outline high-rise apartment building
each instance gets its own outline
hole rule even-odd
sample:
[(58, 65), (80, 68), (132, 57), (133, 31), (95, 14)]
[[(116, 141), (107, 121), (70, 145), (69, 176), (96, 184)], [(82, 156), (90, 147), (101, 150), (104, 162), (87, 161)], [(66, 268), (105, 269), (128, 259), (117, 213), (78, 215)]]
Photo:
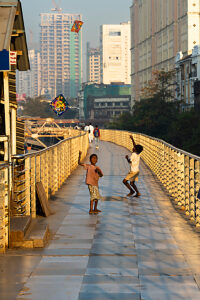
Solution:
[(88, 41), (87, 46), (87, 81), (90, 82), (100, 83), (100, 49), (98, 48), (90, 48), (90, 45)]
[(17, 74), (17, 93), (21, 95), (26, 93), (26, 97), (30, 97), (33, 98), (39, 96), (41, 92), (41, 67), (40, 56), (40, 52), (36, 50), (30, 50), (28, 51), (30, 66), (30, 70), (28, 71), (18, 71)]
[(62, 93), (67, 97), (76, 97), (81, 85), (82, 75), (82, 35), (81, 30), (79, 33), (71, 32), (71, 28), (75, 20), (81, 20), (81, 14), (68, 14), (57, 11), (53, 13), (41, 13), (41, 34), (40, 38), (41, 58), (41, 78), (42, 90), (47, 91), (54, 97), (61, 93)]
[(131, 26), (130, 21), (126, 23), (122, 23), (117, 25), (101, 25), (101, 38), (100, 42), (101, 46), (101, 82), (105, 84), (109, 84), (113, 82), (121, 82), (125, 84), (130, 84), (131, 80), (130, 74), (131, 72), (131, 67), (130, 44), (130, 30)]
[(132, 68), (131, 72), (132, 84), (132, 105), (135, 100), (139, 100), (140, 91), (151, 78), (153, 68), (154, 69), (163, 69), (167, 70), (175, 68), (175, 57), (177, 52), (181, 51), (184, 56), (190, 53), (195, 45), (200, 44), (200, 0), (169, 0), (165, 1), (161, 0), (134, 0), (131, 9), (131, 21), (132, 25), (131, 34), (131, 46)]

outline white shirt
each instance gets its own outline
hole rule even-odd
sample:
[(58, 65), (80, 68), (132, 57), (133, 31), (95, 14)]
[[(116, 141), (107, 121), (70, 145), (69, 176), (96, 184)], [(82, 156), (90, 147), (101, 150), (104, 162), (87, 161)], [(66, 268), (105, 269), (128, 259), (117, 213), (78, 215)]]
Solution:
[(130, 158), (131, 162), (131, 164), (130, 171), (133, 172), (139, 172), (140, 155), (141, 154), (138, 154), (134, 152), (133, 152)]
[(94, 127), (91, 125), (89, 125), (88, 128), (89, 131), (90, 129), (90, 133), (89, 134), (93, 136)]
[(87, 124), (84, 129), (84, 131), (88, 131), (89, 130), (89, 126)]

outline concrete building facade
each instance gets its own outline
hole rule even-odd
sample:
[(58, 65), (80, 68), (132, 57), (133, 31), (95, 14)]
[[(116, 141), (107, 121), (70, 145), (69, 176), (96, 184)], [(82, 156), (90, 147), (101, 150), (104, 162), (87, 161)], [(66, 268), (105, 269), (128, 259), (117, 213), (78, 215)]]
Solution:
[(100, 34), (101, 64), (101, 83), (105, 84), (109, 84), (117, 82), (120, 82), (124, 84), (131, 84), (131, 79), (130, 75), (131, 71), (130, 40), (130, 32), (131, 26), (130, 21), (126, 23), (122, 23), (117, 25), (102, 25), (100, 30)]
[(26, 97), (30, 97), (32, 98), (40, 96), (41, 92), (41, 67), (40, 52), (36, 50), (30, 50), (28, 51), (30, 66), (30, 70), (28, 71), (22, 72), (18, 71), (17, 74), (17, 94), (21, 95), (26, 93)]
[(91, 48), (89, 42), (87, 44), (87, 59), (86, 63), (87, 69), (87, 82), (101, 83), (100, 82), (101, 78), (100, 77), (100, 49), (98, 48)]
[(131, 9), (131, 46), (132, 68), (131, 72), (132, 96), (132, 103), (140, 98), (140, 91), (151, 78), (153, 68), (154, 69), (163, 69), (168, 70), (174, 68), (174, 63), (177, 52), (182, 51), (183, 55), (185, 56), (191, 53), (193, 47), (200, 43), (200, 0), (169, 0), (165, 1), (161, 0), (134, 0)]
[(42, 89), (54, 97), (61, 93), (68, 97), (76, 97), (81, 85), (82, 77), (82, 30), (79, 33), (71, 32), (71, 28), (75, 20), (81, 20), (82, 16), (79, 14), (68, 14), (60, 12), (53, 13), (41, 13), (41, 33), (40, 38), (41, 60), (41, 79)]

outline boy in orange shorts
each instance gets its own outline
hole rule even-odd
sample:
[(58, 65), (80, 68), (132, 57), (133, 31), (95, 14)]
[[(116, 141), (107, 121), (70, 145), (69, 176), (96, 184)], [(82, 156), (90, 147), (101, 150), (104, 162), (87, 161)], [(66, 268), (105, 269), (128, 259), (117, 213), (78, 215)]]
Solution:
[(98, 158), (96, 154), (94, 154), (90, 155), (90, 164), (87, 164), (81, 163), (81, 151), (79, 151), (79, 153), (78, 164), (84, 167), (85, 170), (87, 171), (86, 176), (86, 183), (88, 186), (89, 191), (90, 195), (90, 207), (89, 214), (96, 214), (102, 211), (98, 209), (97, 210), (98, 201), (99, 201), (101, 197), (99, 193), (98, 184), (99, 178), (103, 176), (103, 172), (102, 171), (96, 164), (98, 160)]

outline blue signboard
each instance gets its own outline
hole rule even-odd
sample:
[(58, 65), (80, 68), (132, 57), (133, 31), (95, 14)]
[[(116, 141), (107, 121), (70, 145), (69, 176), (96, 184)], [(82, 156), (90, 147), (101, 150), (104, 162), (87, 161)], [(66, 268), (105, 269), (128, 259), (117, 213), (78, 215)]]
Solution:
[(9, 51), (8, 51), (4, 49), (5, 50), (0, 51), (0, 71), (8, 71), (10, 70), (9, 57)]

